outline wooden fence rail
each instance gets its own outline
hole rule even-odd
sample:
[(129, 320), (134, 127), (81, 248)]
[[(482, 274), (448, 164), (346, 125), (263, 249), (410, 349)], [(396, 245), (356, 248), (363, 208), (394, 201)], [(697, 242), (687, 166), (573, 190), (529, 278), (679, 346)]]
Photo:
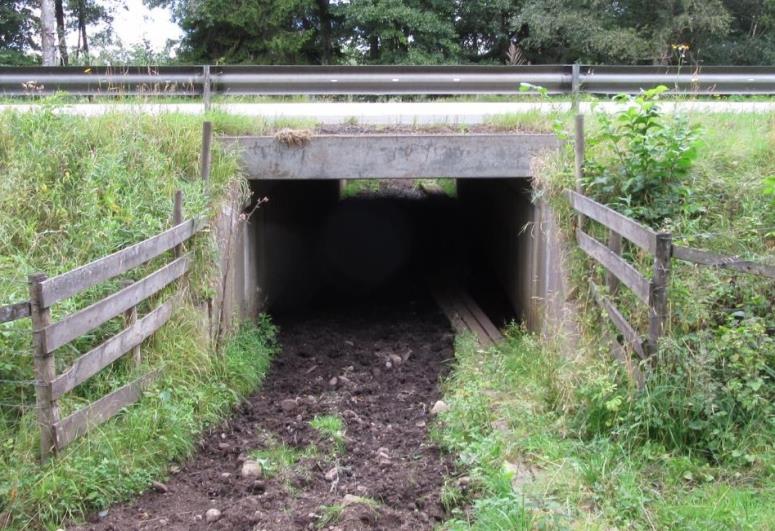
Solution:
[[(608, 274), (607, 283), (611, 292), (615, 291), (620, 282), (634, 293), (638, 299), (649, 308), (649, 328), (645, 345), (640, 335), (608, 297), (590, 280), (595, 298), (633, 350), (644, 359), (656, 352), (658, 340), (663, 333), (667, 314), (667, 290), (670, 268), (671, 235), (667, 233), (657, 233), (633, 220), (577, 192), (568, 190), (567, 195), (572, 206), (580, 214), (603, 225), (609, 230), (608, 245), (604, 244), (579, 228), (576, 232), (576, 239), (582, 251), (605, 268)], [(622, 238), (627, 239), (654, 257), (652, 279), (648, 279), (621, 256)]]
[[(576, 239), (581, 250), (606, 269), (609, 292), (614, 294), (620, 283), (630, 289), (649, 309), (649, 328), (646, 340), (626, 319), (613, 302), (593, 280), (589, 281), (593, 298), (619, 332), (625, 343), (642, 359), (647, 359), (656, 352), (659, 339), (663, 334), (667, 316), (667, 292), (672, 258), (702, 265), (724, 268), (746, 273), (775, 278), (775, 267), (768, 265), (673, 244), (670, 233), (657, 233), (635, 221), (575, 191), (567, 190), (566, 194), (572, 207), (585, 219), (591, 219), (601, 224), (609, 231), (608, 244), (603, 244), (580, 228), (576, 229)], [(622, 238), (627, 239), (654, 257), (652, 278), (648, 279), (621, 257)], [(642, 377), (638, 374), (636, 380), (642, 386)]]
[(31, 316), (30, 315), (30, 301), (23, 301), (5, 306), (0, 306), (0, 324), (17, 320)]
[[(173, 227), (148, 239), (78, 268), (52, 278), (39, 274), (31, 275), (29, 313), (33, 323), (35, 367), (37, 377), (36, 394), (42, 461), (94, 427), (108, 420), (123, 408), (139, 400), (143, 390), (157, 374), (152, 371), (64, 418), (60, 418), (58, 400), (64, 395), (131, 351), (137, 366), (141, 360), (139, 345), (169, 321), (177, 301), (177, 296), (173, 296), (138, 319), (137, 306), (173, 283), (188, 271), (191, 262), (190, 255), (184, 255), (182, 245), (206, 225), (203, 219), (182, 220), (182, 195), (176, 191), (173, 212)], [(170, 251), (174, 259), (141, 279), (126, 286), (94, 303), (55, 322), (51, 321), (50, 310), (52, 305), (148, 262)], [(77, 358), (69, 368), (56, 375), (54, 352), (112, 319), (125, 315), (124, 329)]]

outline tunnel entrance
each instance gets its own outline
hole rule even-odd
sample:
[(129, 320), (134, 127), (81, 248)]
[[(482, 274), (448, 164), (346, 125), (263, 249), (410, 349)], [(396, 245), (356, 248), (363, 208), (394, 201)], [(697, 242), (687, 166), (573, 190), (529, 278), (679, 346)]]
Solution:
[[(498, 326), (516, 318), (534, 329), (541, 325), (547, 293), (553, 290), (542, 207), (532, 202), (530, 180), (532, 159), (540, 152), (558, 147), (555, 139), (548, 135), (340, 135), (315, 137), (293, 145), (273, 137), (224, 138), (223, 142), (241, 150), (243, 167), (250, 178), (253, 203), (244, 210), (250, 214), (241, 263), (245, 296), (255, 301), (254, 307), (278, 315), (294, 315), (325, 307), (410, 296), (412, 292), (443, 283), (464, 287)], [(391, 187), (371, 187), (373, 192), (345, 198), (341, 192), (342, 180), (361, 179), (391, 179)], [(456, 183), (456, 194), (419, 191), (407, 178), (450, 178)], [(256, 210), (256, 200), (269, 199)]]

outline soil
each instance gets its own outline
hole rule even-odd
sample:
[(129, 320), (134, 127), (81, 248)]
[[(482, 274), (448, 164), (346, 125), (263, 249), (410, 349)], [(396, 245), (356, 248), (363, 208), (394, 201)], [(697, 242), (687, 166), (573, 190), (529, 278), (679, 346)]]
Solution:
[[(429, 440), (430, 410), (440, 395), (438, 384), (444, 368), (453, 355), (453, 336), (449, 324), (426, 296), (324, 310), (280, 323), (282, 348), (260, 392), (240, 405), (232, 419), (207, 434), (200, 443), (200, 449), (188, 462), (173, 468), (167, 481), (128, 504), (116, 506), (79, 529), (110, 530), (143, 529), (227, 529), (274, 530), (297, 529), (431, 529), (445, 517), (439, 496), (444, 477), (453, 472), (452, 462)], [(305, 453), (297, 462), (259, 478), (241, 476), (242, 465), (254, 450), (276, 448), (282, 444)], [(312, 428), (309, 422), (318, 415), (337, 415), (343, 419), (345, 427), (343, 444)], [(207, 510), (216, 508), (221, 514), (215, 522), (207, 523)]]

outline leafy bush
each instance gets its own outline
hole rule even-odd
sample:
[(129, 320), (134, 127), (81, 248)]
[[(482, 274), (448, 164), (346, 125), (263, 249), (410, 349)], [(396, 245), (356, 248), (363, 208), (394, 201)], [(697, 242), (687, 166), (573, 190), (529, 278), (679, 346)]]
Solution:
[(626, 109), (611, 116), (605, 113), (597, 114), (600, 130), (589, 138), (588, 144), (593, 155), (586, 163), (585, 187), (587, 192), (602, 202), (610, 205), (627, 215), (652, 225), (659, 225), (667, 218), (675, 217), (688, 193), (687, 180), (691, 166), (697, 155), (698, 139), (698, 129), (690, 126), (683, 116), (669, 121), (660, 111), (657, 101), (660, 94), (668, 89), (660, 85), (635, 97), (620, 94), (614, 100), (629, 104)]

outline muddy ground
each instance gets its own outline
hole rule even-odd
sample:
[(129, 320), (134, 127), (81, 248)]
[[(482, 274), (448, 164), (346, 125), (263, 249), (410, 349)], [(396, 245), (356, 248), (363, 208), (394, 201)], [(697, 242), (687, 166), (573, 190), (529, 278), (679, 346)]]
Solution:
[[(232, 419), (203, 437), (200, 452), (174, 470), (168, 480), (129, 504), (116, 506), (81, 529), (109, 530), (146, 529), (251, 529), (260, 530), (311, 529), (431, 529), (443, 519), (440, 493), (444, 476), (452, 473), (452, 464), (429, 439), (430, 410), (440, 396), (439, 379), (453, 354), (453, 336), (448, 323), (428, 297), (323, 310), (313, 315), (280, 321), (282, 352), (277, 357), (261, 391), (239, 407)], [(343, 433), (314, 429), (309, 423), (322, 415), (335, 415), (343, 420)], [(243, 477), (245, 462), (255, 459), (264, 468), (260, 477)]]

